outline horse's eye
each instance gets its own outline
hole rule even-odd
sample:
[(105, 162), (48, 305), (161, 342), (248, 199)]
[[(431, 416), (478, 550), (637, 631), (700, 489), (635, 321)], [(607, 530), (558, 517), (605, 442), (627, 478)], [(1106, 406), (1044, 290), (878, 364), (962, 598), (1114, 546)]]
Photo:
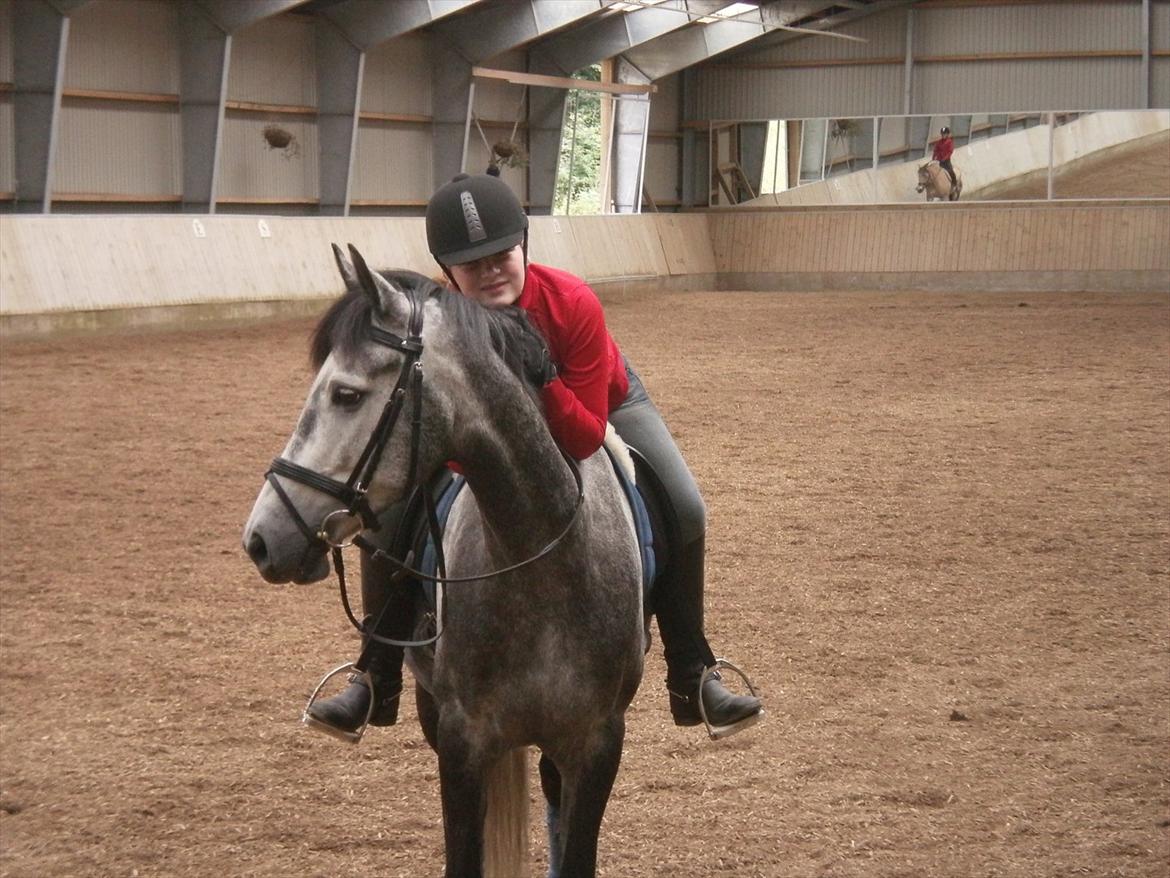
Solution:
[(357, 406), (361, 402), (364, 397), (364, 393), (351, 387), (341, 386), (337, 386), (332, 390), (331, 400), (334, 405), (350, 408)]

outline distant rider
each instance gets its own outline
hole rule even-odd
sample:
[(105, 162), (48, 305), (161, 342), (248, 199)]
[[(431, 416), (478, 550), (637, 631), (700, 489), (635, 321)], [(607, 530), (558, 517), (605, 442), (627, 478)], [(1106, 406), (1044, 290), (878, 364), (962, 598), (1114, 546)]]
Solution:
[(951, 136), (951, 131), (949, 127), (943, 126), (940, 131), (941, 138), (934, 144), (932, 157), (947, 173), (951, 182), (952, 199), (958, 185), (956, 176), (951, 161), (951, 157), (954, 151), (954, 142)]

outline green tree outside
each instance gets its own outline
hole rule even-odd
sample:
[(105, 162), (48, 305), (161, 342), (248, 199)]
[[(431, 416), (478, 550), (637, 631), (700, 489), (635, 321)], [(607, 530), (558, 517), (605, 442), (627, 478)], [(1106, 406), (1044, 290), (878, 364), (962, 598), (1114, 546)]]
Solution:
[[(601, 201), (599, 189), (601, 174), (601, 93), (592, 91), (570, 90), (566, 100), (566, 111), (559, 158), (553, 212), (557, 214), (601, 214)], [(599, 82), (601, 73), (600, 65), (594, 65), (573, 73), (573, 78)]]

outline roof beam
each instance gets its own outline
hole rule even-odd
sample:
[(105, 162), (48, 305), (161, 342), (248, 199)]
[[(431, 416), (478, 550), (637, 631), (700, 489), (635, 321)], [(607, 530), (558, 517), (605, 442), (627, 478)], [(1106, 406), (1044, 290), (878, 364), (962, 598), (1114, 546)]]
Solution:
[(613, 57), (644, 43), (687, 25), (693, 17), (707, 15), (729, 6), (728, 0), (667, 0), (661, 4), (632, 11), (619, 15), (609, 15), (544, 41), (534, 50), (547, 65), (552, 65), (569, 75), (602, 59)]
[(383, 42), (433, 23), (483, 1), (480, 0), (400, 0), (390, 3), (379, 0), (347, 0), (321, 10), (321, 15), (328, 19), (355, 46), (364, 51)]
[(599, 12), (614, 0), (508, 0), (508, 2), (493, 2), (437, 25), (434, 31), (445, 41), (469, 64), (476, 64), (507, 51), (524, 45)]
[[(805, 31), (814, 30), (830, 32), (838, 26), (896, 8), (913, 5), (919, 0), (878, 0), (872, 3), (858, 6), (838, 1), (834, 5), (851, 7), (850, 11), (838, 13), (801, 26)], [(802, 38), (810, 34), (780, 30), (756, 41), (752, 49), (772, 46)]]
[(245, 4), (237, 0), (196, 0), (197, 4), (216, 26), (225, 33), (232, 34), (256, 22), (281, 14), (306, 2), (306, 0), (251, 0)]
[(779, 27), (832, 7), (832, 0), (793, 3), (788, 0), (775, 0), (760, 6), (753, 15), (738, 16), (733, 19), (685, 27), (623, 53), (624, 60), (639, 70), (651, 81), (658, 79), (699, 63), (721, 53), (741, 46), (764, 35), (774, 28)]

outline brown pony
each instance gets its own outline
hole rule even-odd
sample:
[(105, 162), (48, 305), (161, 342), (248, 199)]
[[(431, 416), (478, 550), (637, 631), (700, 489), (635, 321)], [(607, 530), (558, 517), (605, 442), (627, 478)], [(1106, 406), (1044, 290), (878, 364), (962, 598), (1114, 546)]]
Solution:
[(957, 169), (955, 171), (956, 185), (952, 188), (949, 176), (937, 161), (931, 161), (918, 167), (918, 185), (915, 191), (920, 193), (925, 191), (927, 201), (939, 200), (958, 201), (963, 187), (962, 178)]

